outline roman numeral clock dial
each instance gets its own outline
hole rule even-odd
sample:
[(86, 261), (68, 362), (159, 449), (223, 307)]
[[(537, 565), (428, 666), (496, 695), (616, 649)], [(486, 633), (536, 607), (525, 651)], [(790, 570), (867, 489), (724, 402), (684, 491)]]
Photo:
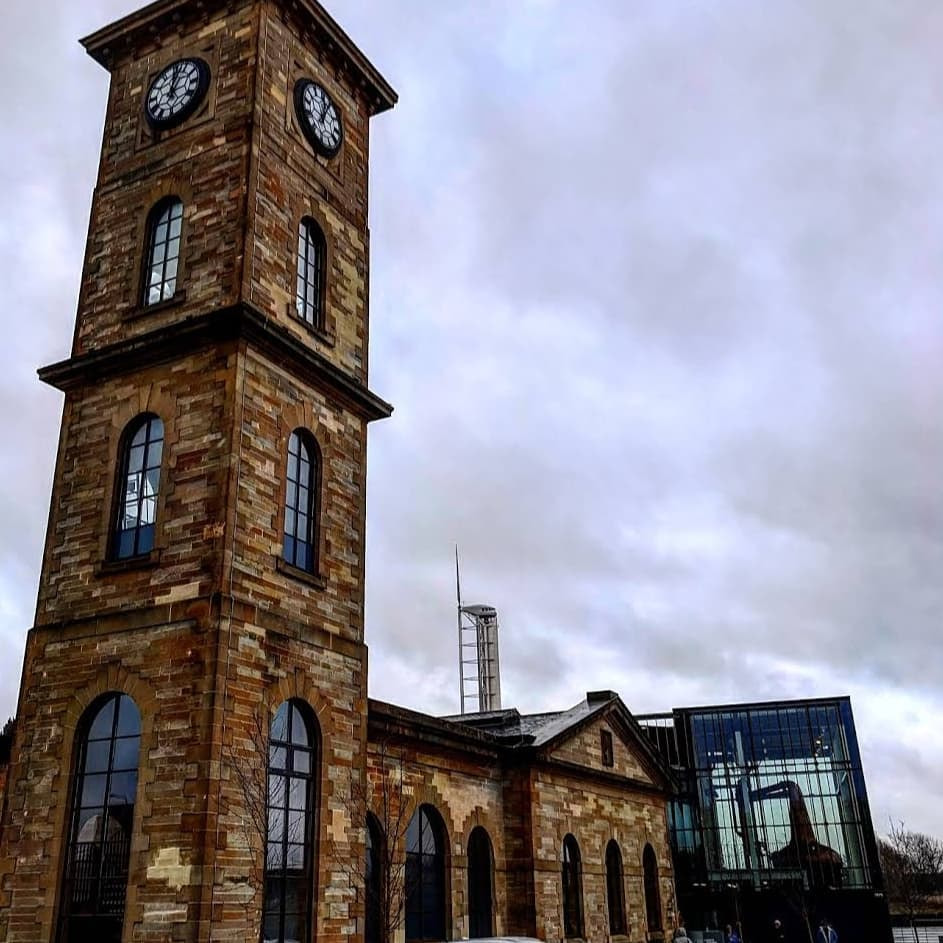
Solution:
[(318, 154), (330, 158), (337, 154), (341, 145), (343, 133), (340, 111), (327, 91), (318, 83), (310, 79), (301, 79), (295, 84), (294, 94), (296, 113), (303, 132), (311, 145)]
[(164, 129), (176, 126), (193, 114), (203, 99), (209, 86), (210, 70), (206, 62), (198, 58), (186, 58), (175, 61), (163, 69), (152, 81), (148, 91), (145, 107), (145, 113), (148, 123), (155, 129)]

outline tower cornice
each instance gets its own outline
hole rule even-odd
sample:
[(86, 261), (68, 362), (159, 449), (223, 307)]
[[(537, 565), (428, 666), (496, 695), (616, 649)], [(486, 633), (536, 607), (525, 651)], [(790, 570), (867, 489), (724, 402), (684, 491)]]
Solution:
[[(216, 10), (233, 4), (233, 0), (157, 0), (147, 6), (104, 27), (82, 39), (81, 43), (91, 57), (108, 70), (112, 70), (115, 59), (129, 46), (145, 38), (149, 39), (186, 21), (207, 16)], [(276, 5), (289, 10), (302, 18), (311, 29), (323, 35), (326, 48), (336, 50), (354, 72), (359, 83), (365, 89), (367, 98), (371, 103), (371, 113), (376, 114), (392, 108), (398, 99), (396, 92), (339, 25), (316, 0), (270, 0)]]
[(65, 392), (104, 378), (133, 372), (156, 363), (169, 362), (202, 347), (233, 341), (244, 341), (252, 349), (262, 352), (289, 371), (306, 380), (313, 380), (349, 404), (352, 409), (368, 421), (387, 418), (392, 414), (393, 407), (336, 366), (327, 358), (303, 343), (288, 331), (246, 302), (185, 319), (181, 322), (117, 342), (106, 347), (40, 368), (38, 375), (43, 382)]

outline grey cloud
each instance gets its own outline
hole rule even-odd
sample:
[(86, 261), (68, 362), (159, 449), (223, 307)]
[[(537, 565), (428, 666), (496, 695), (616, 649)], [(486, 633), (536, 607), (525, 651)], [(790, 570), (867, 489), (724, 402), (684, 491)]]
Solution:
[[(943, 11), (925, 3), (795, 0), (779, 4), (637, 2), (338, 0), (332, 12), (402, 93), (399, 107), (374, 121), (371, 160), (371, 385), (398, 409), (370, 432), (367, 616), (371, 694), (430, 711), (455, 711), (458, 700), (452, 547), (462, 546), (468, 596), (499, 607), (506, 702), (531, 710), (566, 706), (592, 687), (615, 687), (634, 710), (742, 699), (852, 692), (876, 816), (895, 813), (914, 827), (943, 829), (921, 797), (943, 787), (943, 754), (911, 718), (940, 716), (943, 434), (940, 143), (943, 138)], [(67, 354), (107, 82), (73, 40), (136, 6), (128, 0), (100, 0), (95, 4), (15, 5), (0, 53), (0, 84), (6, 90), (0, 184), (10, 196), (0, 222), (0, 293), (7, 329), (0, 357), (0, 631), (6, 649), (19, 653), (32, 616), (59, 412), (59, 398), (36, 383), (34, 368)], [(13, 709), (19, 666), (12, 655), (0, 668), (0, 711)]]

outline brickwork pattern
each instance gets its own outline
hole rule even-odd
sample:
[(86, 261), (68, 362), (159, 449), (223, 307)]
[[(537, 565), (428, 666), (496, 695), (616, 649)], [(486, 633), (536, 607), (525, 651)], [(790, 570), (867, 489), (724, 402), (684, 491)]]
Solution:
[[(621, 775), (641, 782), (652, 783), (652, 776), (637, 754), (637, 748), (621, 736), (617, 728), (603, 719), (589, 725), (555, 749), (552, 754), (555, 759)], [(601, 733), (604, 729), (612, 734), (613, 742), (613, 767), (607, 767), (602, 763), (601, 742)]]
[(563, 910), (561, 873), (563, 837), (570, 832), (576, 839), (580, 850), (583, 879), (583, 905), (585, 938), (589, 940), (608, 940), (609, 922), (606, 895), (605, 850), (610, 839), (618, 841), (623, 861), (628, 938), (642, 942), (648, 938), (642, 875), (642, 853), (647, 842), (653, 846), (659, 866), (664, 929), (672, 928), (675, 917), (674, 892), (664, 796), (644, 793), (582, 781), (572, 775), (541, 768), (534, 776), (532, 810), (535, 841), (534, 861), (536, 894), (537, 936), (546, 940), (563, 939)]
[[(668, 841), (665, 793), (656, 788), (645, 789), (610, 776), (600, 778), (591, 757), (583, 756), (584, 773), (540, 757), (509, 763), (496, 752), (491, 758), (445, 745), (435, 749), (433, 740), (418, 727), (411, 735), (400, 730), (393, 742), (373, 732), (368, 743), (368, 775), (374, 812), (382, 808), (380, 759), (403, 777), (402, 800), (411, 812), (426, 802), (440, 813), (449, 836), (447, 901), (451, 939), (462, 939), (468, 934), (467, 843), (472, 828), (479, 824), (487, 830), (494, 850), (495, 934), (536, 936), (547, 941), (563, 940), (562, 849), (564, 835), (573, 833), (581, 853), (585, 940), (610, 941), (604, 852), (609, 841), (615, 838), (622, 853), (628, 941), (640, 943), (657, 938), (648, 934), (644, 897), (642, 855), (646, 844), (651, 844), (659, 864), (663, 928), (668, 939), (675, 920), (675, 896)], [(584, 730), (557, 747), (569, 758), (578, 756), (575, 746), (587, 735)], [(622, 746), (635, 765), (643, 763), (628, 743)], [(402, 927), (396, 943), (404, 943)]]

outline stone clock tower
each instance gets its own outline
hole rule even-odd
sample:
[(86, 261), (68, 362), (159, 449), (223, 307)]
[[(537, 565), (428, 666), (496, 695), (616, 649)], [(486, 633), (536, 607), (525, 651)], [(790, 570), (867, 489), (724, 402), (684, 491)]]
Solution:
[(367, 663), (363, 637), (366, 425), (391, 409), (368, 389), (368, 125), (371, 117), (394, 106), (396, 93), (315, 0), (160, 0), (83, 40), (86, 50), (112, 75), (71, 355), (39, 373), (65, 397), (35, 625), (29, 633), (0, 839), (0, 940), (36, 943), (135, 940), (343, 940), (362, 938), (364, 913), (355, 886), (365, 838), (355, 807), (364, 774)]

